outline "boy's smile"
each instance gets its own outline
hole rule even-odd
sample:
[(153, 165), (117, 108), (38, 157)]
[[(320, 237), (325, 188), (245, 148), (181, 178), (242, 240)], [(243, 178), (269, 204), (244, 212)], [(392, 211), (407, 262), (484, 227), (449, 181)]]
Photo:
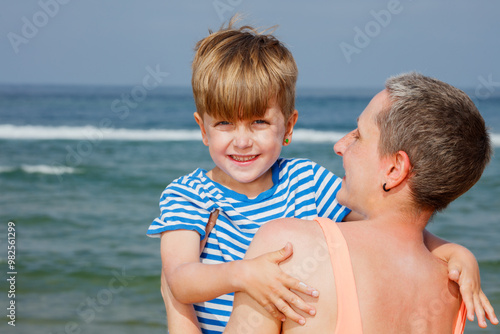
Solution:
[(272, 103), (263, 117), (259, 118), (233, 121), (217, 119), (207, 114), (202, 117), (195, 112), (195, 118), (201, 129), (204, 144), (208, 146), (212, 158), (217, 167), (206, 174), (213, 180), (228, 188), (252, 198), (273, 186), (271, 167), (279, 158), (284, 140), (286, 136), (291, 137), (291, 132), (297, 118), (296, 110), (290, 119), (286, 124), (280, 108), (276, 103)]
[(239, 162), (247, 162), (252, 160), (256, 158), (258, 156), (254, 155), (250, 156), (245, 156), (231, 155), (231, 158)]

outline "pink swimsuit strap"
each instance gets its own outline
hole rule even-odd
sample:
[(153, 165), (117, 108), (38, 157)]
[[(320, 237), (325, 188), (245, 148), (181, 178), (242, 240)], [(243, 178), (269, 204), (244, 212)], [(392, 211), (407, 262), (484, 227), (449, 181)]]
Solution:
[(462, 300), (462, 302), (461, 307), (460, 307), (457, 319), (455, 323), (453, 334), (460, 334), (464, 333), (465, 326), (466, 320), (466, 313), (467, 315), (465, 304)]
[(363, 334), (357, 291), (351, 261), (347, 244), (343, 235), (336, 223), (329, 219), (321, 218), (314, 218), (319, 224), (323, 231), (329, 251), (335, 280), (337, 299), (337, 325), (335, 331), (336, 334), (344, 333), (355, 334)]
[[(335, 330), (335, 334), (349, 333), (350, 334), (363, 334), (361, 317), (355, 281), (347, 243), (342, 233), (336, 223), (329, 219), (321, 218), (314, 218), (319, 224), (323, 231), (329, 251), (334, 274), (337, 297), (337, 325)], [(466, 308), (464, 302), (462, 302), (455, 324), (453, 334), (460, 334), (464, 333), (466, 318)]]

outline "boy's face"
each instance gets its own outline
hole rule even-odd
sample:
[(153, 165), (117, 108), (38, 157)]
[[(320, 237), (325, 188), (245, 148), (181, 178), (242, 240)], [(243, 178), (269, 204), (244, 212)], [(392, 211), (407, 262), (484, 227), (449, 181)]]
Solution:
[(280, 108), (276, 103), (272, 103), (263, 117), (233, 122), (214, 118), (207, 114), (202, 117), (195, 112), (195, 118), (200, 127), (204, 144), (209, 147), (210, 154), (216, 166), (208, 175), (213, 180), (237, 192), (253, 197), (273, 186), (271, 167), (279, 157), (285, 138), (291, 139), (291, 134), (298, 115), (296, 110), (286, 123)]

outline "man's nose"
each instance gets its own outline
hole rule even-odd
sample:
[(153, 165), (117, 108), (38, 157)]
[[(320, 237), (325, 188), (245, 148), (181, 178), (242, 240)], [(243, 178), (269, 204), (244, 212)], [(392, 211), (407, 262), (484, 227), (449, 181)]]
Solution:
[(352, 132), (348, 133), (350, 134), (347, 134), (334, 144), (334, 152), (338, 155), (342, 157), (348, 144), (349, 139), (352, 134)]

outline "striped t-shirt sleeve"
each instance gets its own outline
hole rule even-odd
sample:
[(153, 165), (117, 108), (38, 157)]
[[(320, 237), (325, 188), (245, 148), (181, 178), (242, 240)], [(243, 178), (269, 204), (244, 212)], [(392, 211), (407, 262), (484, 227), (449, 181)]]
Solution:
[(327, 170), (323, 167), (313, 162), (313, 173), (315, 188), (317, 209), (318, 211), (318, 216), (324, 218), (328, 218), (339, 223), (348, 214), (349, 214), (351, 210), (342, 205), (339, 204), (336, 198), (337, 192), (340, 190), (342, 181), (339, 177)]
[(174, 230), (192, 230), (198, 232), (203, 239), (205, 235), (205, 229), (210, 213), (207, 209), (207, 203), (197, 192), (197, 188), (180, 183), (174, 182), (167, 187), (162, 194), (159, 205), (161, 213), (159, 217), (154, 220), (148, 229), (147, 235), (151, 237), (159, 237), (162, 232)]

